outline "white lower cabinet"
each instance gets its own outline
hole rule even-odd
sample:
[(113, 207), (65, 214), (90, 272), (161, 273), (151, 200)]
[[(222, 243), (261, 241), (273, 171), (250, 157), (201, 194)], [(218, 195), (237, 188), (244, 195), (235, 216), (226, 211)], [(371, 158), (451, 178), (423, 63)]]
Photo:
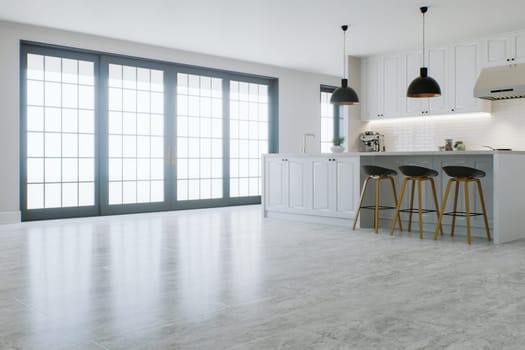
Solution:
[(264, 162), (265, 171), (264, 178), (265, 179), (264, 186), (264, 199), (265, 207), (269, 210), (280, 210), (288, 207), (287, 185), (288, 181), (287, 180), (288, 176), (287, 165), (284, 157), (267, 157)]
[(279, 210), (295, 209), (302, 210), (309, 206), (306, 194), (307, 187), (309, 183), (308, 174), (308, 169), (311, 160), (303, 157), (289, 157), (280, 156), (278, 157), (266, 157), (264, 161), (265, 172), (264, 181), (264, 201), (266, 210)]
[(299, 214), (320, 217), (329, 217), (345, 219), (353, 219), (359, 195), (360, 178), (359, 161), (359, 156), (337, 156), (327, 155), (309, 157), (305, 156), (297, 157), (284, 157), (266, 156), (264, 161), (265, 171), (265, 177), (264, 181), (265, 193), (264, 206), (265, 212), (275, 212)]

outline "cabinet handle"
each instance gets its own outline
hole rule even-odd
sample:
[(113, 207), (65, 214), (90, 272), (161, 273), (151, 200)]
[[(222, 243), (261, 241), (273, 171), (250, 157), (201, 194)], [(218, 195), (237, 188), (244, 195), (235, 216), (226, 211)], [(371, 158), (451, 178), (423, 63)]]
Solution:
[(453, 108), (450, 110), (453, 112), (456, 110)]
[(513, 61), (516, 59), (514, 58), (510, 59)]
[(511, 60), (508, 58), (505, 60), (508, 62)]

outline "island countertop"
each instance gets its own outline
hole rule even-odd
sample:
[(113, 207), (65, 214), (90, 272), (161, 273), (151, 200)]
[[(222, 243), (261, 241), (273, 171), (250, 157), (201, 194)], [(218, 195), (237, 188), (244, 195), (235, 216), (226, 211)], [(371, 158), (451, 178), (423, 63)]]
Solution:
[(476, 150), (468, 150), (466, 151), (397, 151), (375, 152), (353, 152), (331, 153), (277, 153), (265, 154), (265, 156), (274, 157), (290, 156), (297, 157), (331, 157), (338, 156), (336, 157), (367, 156), (461, 156), (484, 155), (498, 155), (502, 154), (507, 155), (525, 155), (525, 151), (518, 150), (506, 151)]

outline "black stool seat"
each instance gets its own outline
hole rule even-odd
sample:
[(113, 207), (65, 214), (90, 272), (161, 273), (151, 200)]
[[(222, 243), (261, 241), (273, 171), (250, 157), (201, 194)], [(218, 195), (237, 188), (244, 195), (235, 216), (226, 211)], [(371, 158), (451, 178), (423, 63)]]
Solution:
[(480, 178), (485, 177), (486, 173), (484, 171), (477, 169), (469, 167), (463, 166), (444, 166), (443, 169), (446, 174), (450, 177), (465, 178)]
[[(471, 235), (470, 218), (473, 216), (482, 215), (484, 220), (486, 235), (489, 242), (491, 239), (490, 232), (480, 178), (487, 176), (484, 171), (474, 168), (463, 166), (444, 166), (442, 169), (449, 177), (443, 199), (439, 217), (434, 234), (434, 240), (437, 239), (438, 231), (442, 229), (442, 225), (443, 215), (452, 216), (451, 229), (451, 236), (454, 236), (456, 216), (460, 216), (465, 217), (466, 221), (467, 237), (467, 243), (471, 245)], [(471, 212), (469, 190), (469, 183), (473, 183), (476, 185), (482, 212), (480, 213)], [(452, 183), (455, 183), (455, 187), (453, 205), (452, 211), (448, 212), (444, 212)], [(460, 183), (464, 189), (464, 211), (457, 211), (458, 194), (460, 187)]]
[[(370, 165), (363, 165), (362, 168), (364, 173), (366, 174), (362, 188), (359, 204), (354, 218), (352, 230), (354, 231), (361, 209), (374, 209), (374, 229), (375, 233), (378, 233), (379, 223), (379, 211), (385, 209), (395, 209), (398, 205), (394, 179), (393, 176), (398, 175), (395, 170), (378, 166)], [(392, 206), (380, 205), (380, 185), (381, 181), (385, 181), (390, 182), (392, 189), (393, 199), (395, 207)], [(363, 205), (363, 203), (367, 186), (370, 180), (375, 181), (375, 200), (373, 205)], [(402, 232), (402, 226), (399, 214), (397, 212), (399, 228)]]
[(395, 170), (378, 166), (368, 165), (363, 165), (362, 167), (365, 173), (369, 176), (394, 176), (398, 174)]
[[(402, 183), (401, 192), (396, 210), (392, 223), (390, 231), (390, 235), (392, 235), (397, 221), (399, 218), (399, 213), (403, 212), (409, 214), (408, 221), (408, 232), (411, 232), (412, 220), (412, 215), (417, 212), (419, 220), (419, 233), (421, 240), (423, 237), (423, 214), (428, 213), (435, 212), (439, 220), (439, 206), (436, 193), (434, 179), (439, 173), (433, 169), (420, 166), (410, 165), (403, 165), (398, 168), (405, 177)], [(422, 191), (421, 184), (428, 181), (430, 182), (434, 204), (434, 209), (426, 209), (422, 207)], [(402, 201), (406, 187), (409, 182), (412, 182), (412, 186), (410, 194), (410, 198), (409, 207), (405, 209), (401, 209)], [(417, 184), (418, 202), (417, 208), (414, 208), (414, 196), (415, 192)]]
[(438, 172), (432, 169), (424, 167), (408, 165), (404, 166), (399, 166), (399, 170), (406, 176), (413, 177), (434, 177), (438, 175)]

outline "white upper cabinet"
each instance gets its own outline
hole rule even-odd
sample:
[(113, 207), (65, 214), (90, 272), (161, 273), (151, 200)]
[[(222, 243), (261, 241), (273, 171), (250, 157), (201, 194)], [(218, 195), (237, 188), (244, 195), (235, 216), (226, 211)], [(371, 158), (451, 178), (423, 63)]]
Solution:
[(483, 66), (495, 66), (516, 63), (525, 63), (525, 31), (512, 33), (489, 37), (483, 40), (482, 51), (482, 62)]
[(363, 120), (373, 120), (392, 117), (438, 115), (460, 113), (491, 112), (491, 102), (474, 98), (473, 91), (482, 68), (486, 67), (509, 64), (525, 63), (525, 30), (488, 37), (463, 43), (456, 43), (444, 48), (429, 48), (426, 53), (425, 64), (428, 68), (429, 76), (435, 79), (441, 87), (442, 95), (438, 97), (418, 99), (405, 97), (408, 86), (419, 74), (420, 67), (424, 64), (421, 50), (389, 55), (369, 57), (363, 60), (362, 75), (362, 98), (364, 107), (361, 116)]
[(428, 98), (428, 105), (427, 110), (429, 114), (443, 114), (448, 112), (448, 103), (449, 92), (447, 88), (448, 83), (447, 74), (451, 67), (448, 62), (448, 48), (432, 48), (428, 50), (426, 63), (429, 69), (429, 75), (437, 81), (441, 89), (441, 97)]
[(481, 67), (480, 61), (480, 51), (481, 46), (479, 40), (451, 45), (450, 53), (450, 82), (448, 85), (449, 93), (449, 107), (450, 113), (465, 113), (486, 111), (490, 111), (490, 102), (483, 101), (474, 97), (473, 90), (479, 75)]
[(383, 89), (382, 93), (383, 99), (382, 103), (383, 109), (381, 113), (383, 117), (398, 117), (401, 113), (401, 108), (403, 96), (405, 95), (403, 91), (401, 69), (402, 67), (400, 55), (395, 55), (391, 56), (383, 56), (383, 70), (382, 75), (383, 81), (382, 85)]
[(382, 86), (381, 76), (381, 71), (382, 57), (370, 57), (365, 60), (363, 66), (363, 74), (366, 78), (362, 80), (363, 84), (362, 90), (364, 94), (363, 98), (364, 102), (364, 108), (362, 108), (362, 119), (367, 120), (371, 120), (380, 118), (382, 101), (381, 91), (382, 93), (381, 84)]
[(364, 104), (362, 115), (362, 120), (369, 120), (380, 119), (386, 117), (398, 117), (401, 113), (401, 103), (403, 95), (401, 89), (401, 55), (370, 57), (364, 61), (363, 70), (363, 74), (366, 78), (363, 80)]

